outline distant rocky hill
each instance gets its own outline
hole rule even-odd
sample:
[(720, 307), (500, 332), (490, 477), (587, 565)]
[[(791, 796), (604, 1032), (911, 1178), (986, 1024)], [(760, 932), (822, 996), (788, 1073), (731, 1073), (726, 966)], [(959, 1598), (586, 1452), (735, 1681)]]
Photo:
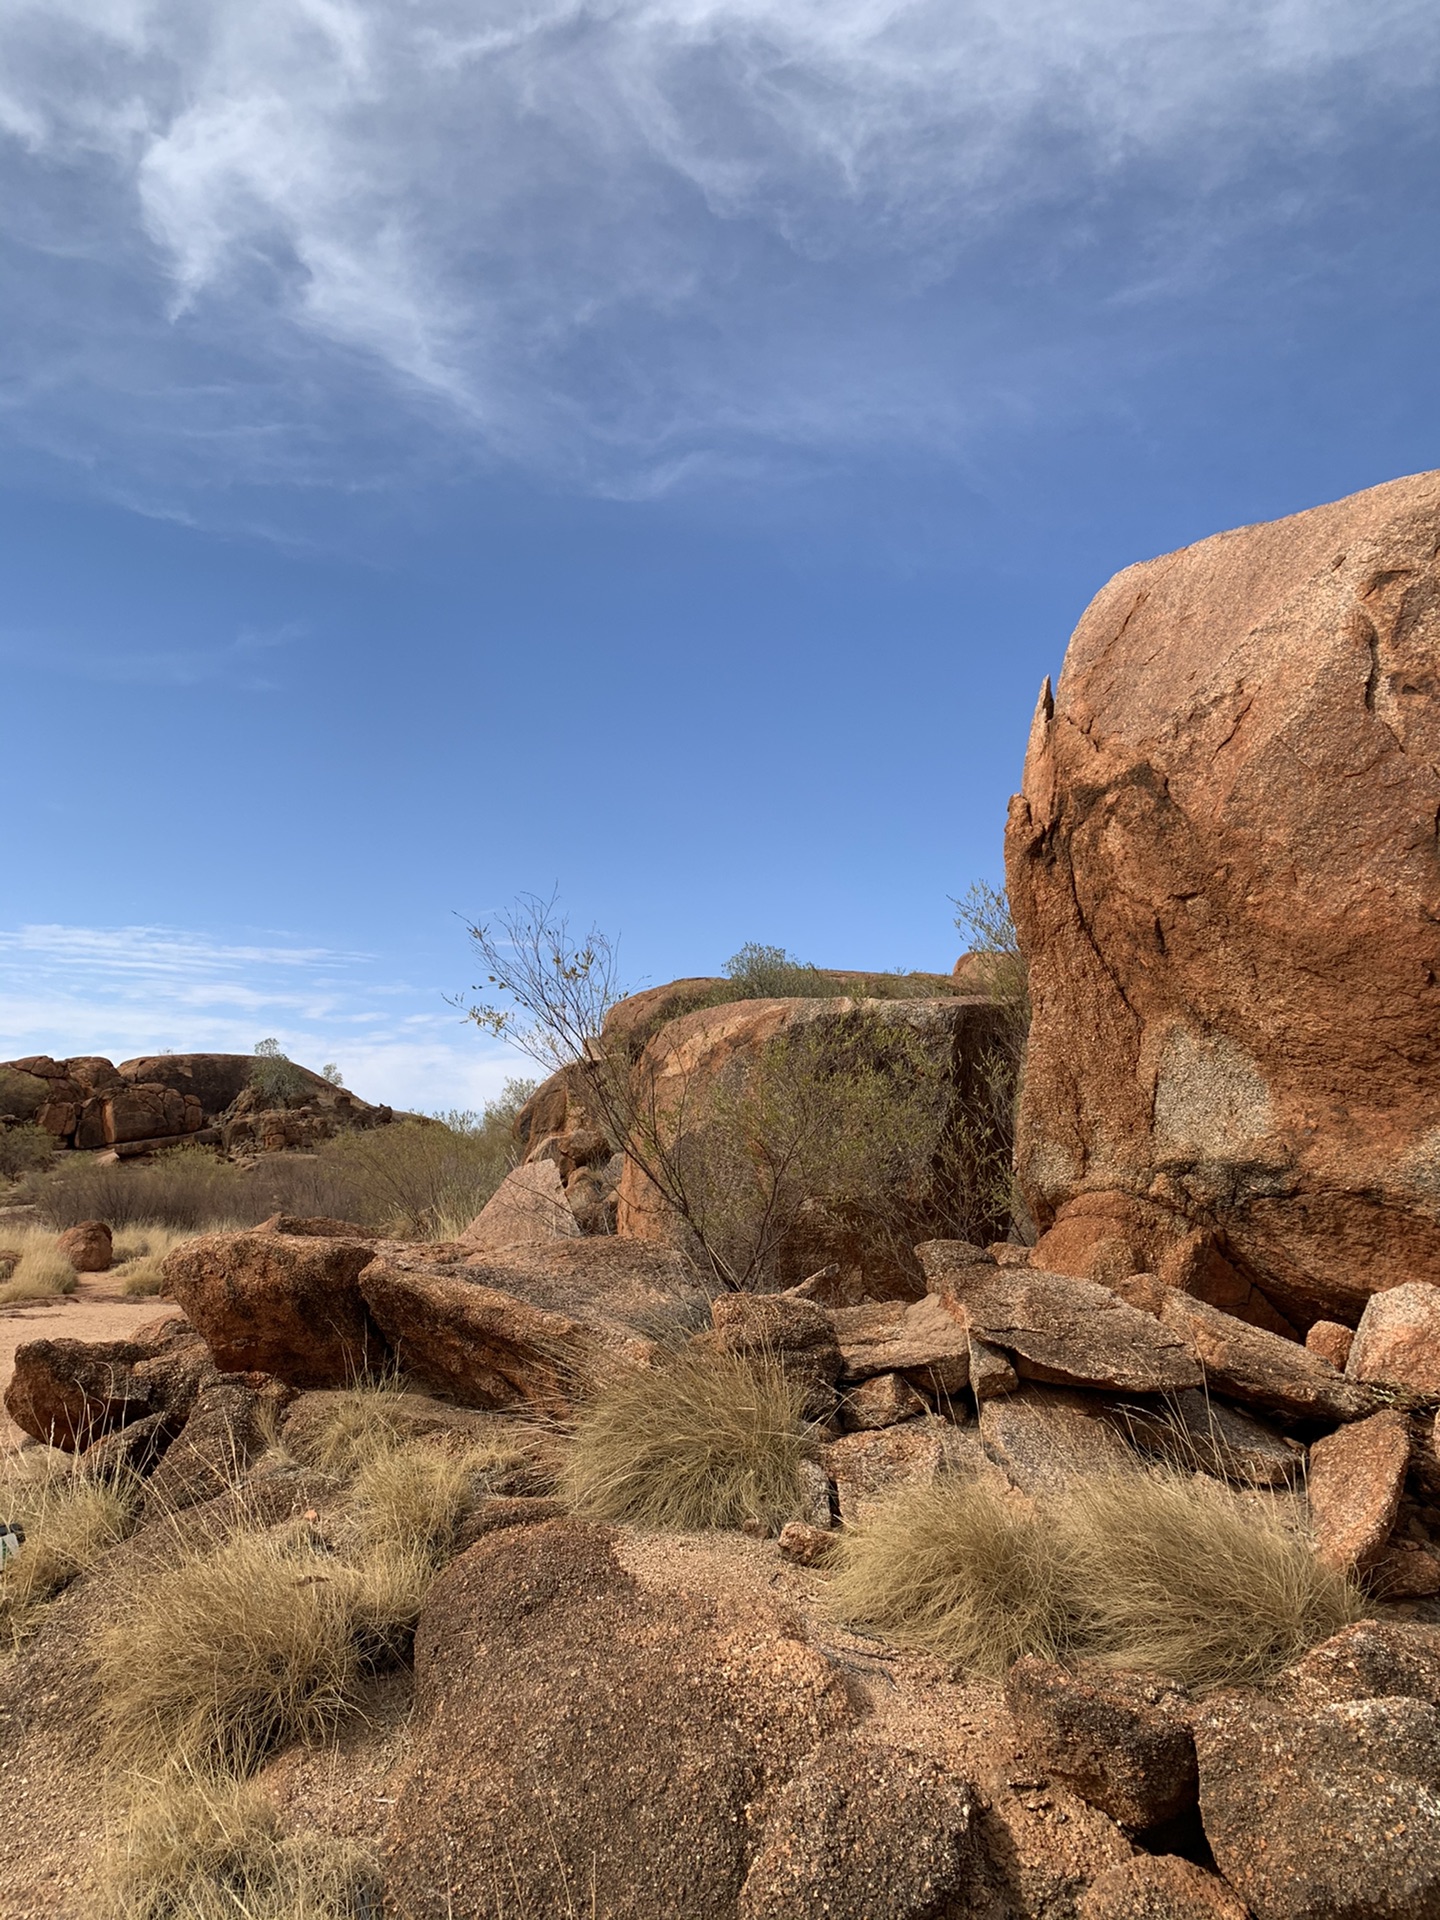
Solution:
[(257, 1057), (251, 1054), (191, 1053), (142, 1056), (117, 1064), (97, 1055), (58, 1059), (38, 1054), (0, 1064), (0, 1124), (32, 1123), (43, 1128), (61, 1148), (84, 1151), (111, 1149), (123, 1158), (185, 1143), (223, 1145), (229, 1150), (269, 1150), (305, 1146), (345, 1128), (385, 1124), (392, 1118), (391, 1108), (372, 1105), (307, 1068), (286, 1062), (297, 1091), (282, 1100), (253, 1085)]

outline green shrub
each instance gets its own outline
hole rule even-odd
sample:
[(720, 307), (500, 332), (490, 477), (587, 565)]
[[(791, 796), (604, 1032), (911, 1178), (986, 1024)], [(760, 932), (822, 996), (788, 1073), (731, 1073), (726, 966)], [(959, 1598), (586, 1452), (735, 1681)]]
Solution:
[(657, 1366), (618, 1378), (603, 1389), (577, 1423), (561, 1486), (576, 1510), (591, 1517), (673, 1532), (756, 1524), (772, 1532), (799, 1514), (803, 1503), (801, 1469), (814, 1452), (814, 1441), (803, 1415), (805, 1391), (774, 1359), (737, 1356), (690, 1347), (663, 1359)]
[(0, 1126), (0, 1178), (13, 1179), (42, 1170), (52, 1162), (55, 1152), (54, 1138), (45, 1129), (27, 1122), (11, 1126)]
[(255, 1060), (249, 1075), (249, 1084), (270, 1107), (281, 1107), (296, 1099), (300, 1099), (313, 1090), (312, 1080), (285, 1055), (277, 1039), (267, 1038), (255, 1044)]

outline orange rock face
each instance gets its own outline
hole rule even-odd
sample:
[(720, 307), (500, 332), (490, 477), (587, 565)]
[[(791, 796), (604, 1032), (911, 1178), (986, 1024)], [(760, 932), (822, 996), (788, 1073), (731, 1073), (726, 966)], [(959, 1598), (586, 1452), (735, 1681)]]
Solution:
[(1321, 1317), (1354, 1323), (1371, 1292), (1406, 1281), (1440, 1282), (1440, 1018), (1440, 473), (1402, 480), (1280, 522), (1238, 530), (1121, 573), (1096, 597), (1073, 636), (1056, 693), (1043, 692), (1006, 838), (1009, 887), (1036, 1003), (1020, 1124), (1020, 1174), (1042, 1229), (1087, 1212), (1148, 1271), (1195, 1228), (1211, 1228), (1241, 1282), (1255, 1285), (1299, 1328)]

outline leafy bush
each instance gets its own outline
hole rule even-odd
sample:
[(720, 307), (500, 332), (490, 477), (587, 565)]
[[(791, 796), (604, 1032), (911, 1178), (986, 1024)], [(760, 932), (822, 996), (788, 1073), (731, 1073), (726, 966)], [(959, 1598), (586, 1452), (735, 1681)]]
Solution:
[(267, 1038), (257, 1043), (254, 1051), (256, 1056), (249, 1075), (249, 1084), (270, 1107), (282, 1107), (312, 1091), (313, 1084), (310, 1078), (284, 1054), (277, 1039)]
[(748, 942), (723, 965), (724, 984), (711, 989), (699, 1004), (719, 1005), (746, 999), (771, 998), (833, 998), (837, 997), (894, 999), (924, 998), (953, 994), (956, 985), (949, 976), (903, 970), (834, 974), (798, 960), (782, 947)]
[(637, 1107), (629, 1136), (648, 1166), (661, 1169), (660, 1189), (694, 1236), (694, 1251), (727, 1286), (750, 1286), (791, 1279), (833, 1259), (911, 1273), (914, 1245), (931, 1237), (993, 1240), (1006, 1215), (994, 1208), (990, 1160), (1008, 1161), (1009, 1134), (965, 1110), (954, 1094), (948, 1032), (922, 1014), (863, 1005), (789, 1025), (755, 1055), (737, 1056), (699, 1101), (685, 1084)]
[(1197, 1689), (1262, 1684), (1303, 1652), (1364, 1613), (1363, 1597), (1351, 1583), (1324, 1568), (1284, 1502), (1196, 1476), (1138, 1472), (1073, 1482), (1062, 1498), (1020, 1503), (978, 1481), (959, 1478), (903, 1497), (838, 1542), (831, 1598), (840, 1617), (891, 1639), (999, 1675), (1022, 1653), (1054, 1658), (1083, 1654), (1158, 1673)]
[(0, 1178), (15, 1179), (42, 1169), (51, 1163), (55, 1152), (54, 1137), (37, 1125), (28, 1122), (12, 1126), (0, 1126)]
[(587, 1516), (662, 1530), (685, 1531), (756, 1524), (773, 1532), (802, 1510), (801, 1468), (814, 1453), (814, 1441), (803, 1415), (805, 1391), (775, 1360), (708, 1352), (692, 1345), (654, 1367), (624, 1376), (604, 1387), (578, 1422), (561, 1484), (574, 1508)]

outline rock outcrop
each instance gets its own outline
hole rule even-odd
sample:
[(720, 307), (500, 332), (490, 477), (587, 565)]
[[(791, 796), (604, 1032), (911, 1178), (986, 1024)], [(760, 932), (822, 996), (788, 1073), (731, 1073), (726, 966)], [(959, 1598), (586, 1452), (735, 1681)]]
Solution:
[(1440, 626), (1440, 474), (1398, 481), (1288, 519), (1227, 533), (1121, 573), (1094, 600), (1072, 638), (1057, 690), (1043, 692), (1007, 834), (1007, 871), (1035, 1004), (1019, 1130), (1019, 1172), (1041, 1228), (1043, 1262), (1085, 1275), (1106, 1259), (1150, 1271), (1193, 1229), (1209, 1229), (1238, 1289), (1254, 1288), (1299, 1329), (1320, 1317), (1354, 1324), (1372, 1293), (1402, 1282), (1440, 1282), (1440, 1143), (1433, 1092), (1440, 1059), (1440, 687), (1434, 670)]

